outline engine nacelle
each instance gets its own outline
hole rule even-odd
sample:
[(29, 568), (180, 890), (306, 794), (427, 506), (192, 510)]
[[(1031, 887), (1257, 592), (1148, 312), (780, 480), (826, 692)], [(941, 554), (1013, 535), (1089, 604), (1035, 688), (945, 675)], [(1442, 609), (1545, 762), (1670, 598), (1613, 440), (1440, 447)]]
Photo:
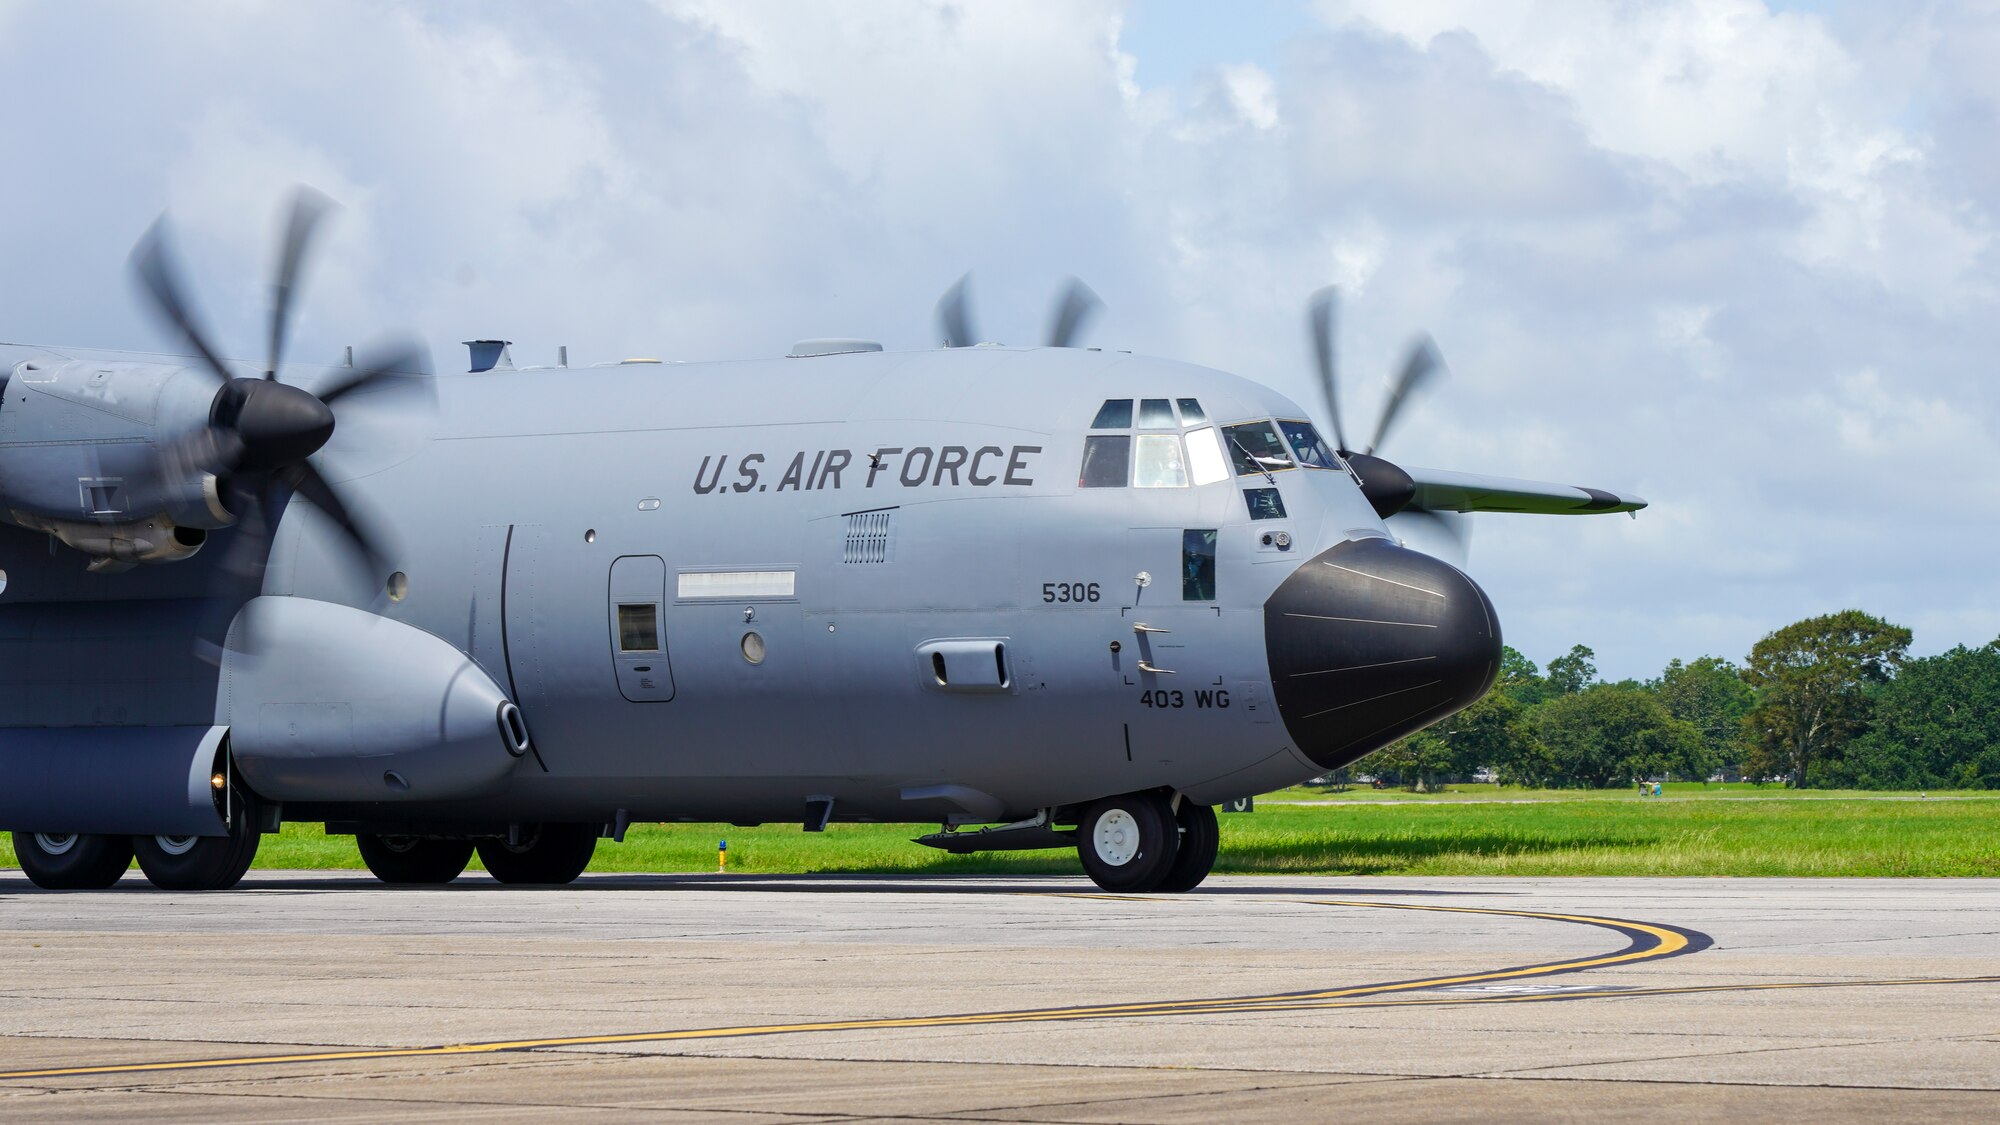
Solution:
[(498, 686), (465, 653), (429, 632), (347, 606), (290, 596), (261, 596), (248, 601), (233, 622), (223, 657), (216, 723), (228, 725), (237, 769), (259, 794), (271, 800), (328, 803), (433, 801), (488, 796), (502, 791), (529, 743), (518, 712)]
[(13, 511), (8, 514), (13, 522), (20, 526), (52, 535), (74, 549), (93, 556), (92, 571), (124, 569), (132, 564), (179, 561), (196, 553), (206, 541), (206, 529), (177, 526), (164, 515), (127, 523), (89, 523), (49, 519), (30, 512)]
[(235, 521), (221, 500), (216, 479), (206, 472), (167, 465), (161, 455), (165, 445), (206, 425), (216, 392), (213, 378), (184, 368), (166, 365), (42, 357), (15, 364), (0, 384), (0, 509), (11, 522), (53, 534), (80, 551), (121, 562), (163, 562), (185, 557), (199, 546), (200, 535), (174, 535), (176, 529), (216, 529)]

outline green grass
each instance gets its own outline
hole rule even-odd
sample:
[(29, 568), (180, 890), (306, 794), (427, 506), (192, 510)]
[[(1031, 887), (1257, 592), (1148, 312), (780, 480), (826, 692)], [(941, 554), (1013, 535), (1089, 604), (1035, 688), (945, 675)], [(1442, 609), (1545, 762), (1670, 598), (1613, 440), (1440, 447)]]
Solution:
[[(1634, 791), (1527, 791), (1468, 785), (1430, 796), (1396, 792), (1293, 790), (1261, 798), (1251, 815), (1221, 815), (1222, 847), (1216, 870), (1229, 873), (1369, 875), (2000, 876), (2000, 793), (1930, 794), (1839, 793), (1692, 785), (1667, 787), (1668, 799), (1640, 799)], [(823, 834), (805, 835), (796, 826), (634, 825), (623, 845), (603, 841), (590, 870), (602, 872), (714, 872), (717, 839), (728, 838), (731, 873), (979, 874), (1078, 873), (1078, 863), (1069, 851), (952, 856), (908, 842), (927, 825), (836, 825)], [(360, 868), (352, 839), (324, 836), (315, 825), (290, 824), (261, 846), (256, 866), (267, 868)], [(1354, 801), (1334, 806), (1287, 805), (1289, 799)], [(12, 866), (12, 849), (0, 840), (0, 865)]]

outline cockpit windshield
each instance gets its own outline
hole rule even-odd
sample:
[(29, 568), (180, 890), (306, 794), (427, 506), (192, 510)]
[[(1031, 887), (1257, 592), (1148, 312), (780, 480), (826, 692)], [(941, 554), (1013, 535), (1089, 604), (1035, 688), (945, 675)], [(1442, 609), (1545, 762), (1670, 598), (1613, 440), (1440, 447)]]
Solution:
[(1225, 427), (1223, 432), (1228, 449), (1238, 475), (1254, 475), (1294, 468), (1293, 459), (1270, 422), (1252, 422)]
[(1341, 467), (1333, 451), (1329, 448), (1310, 422), (1280, 419), (1278, 424), (1301, 465), (1317, 468), (1337, 470)]

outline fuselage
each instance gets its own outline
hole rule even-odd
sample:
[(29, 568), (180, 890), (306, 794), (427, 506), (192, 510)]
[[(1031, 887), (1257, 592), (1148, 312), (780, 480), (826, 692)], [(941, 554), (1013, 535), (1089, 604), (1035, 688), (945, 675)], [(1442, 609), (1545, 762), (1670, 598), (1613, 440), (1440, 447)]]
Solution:
[[(532, 820), (795, 820), (810, 802), (831, 800), (834, 818), (995, 823), (1116, 793), (1165, 788), (1205, 803), (1274, 789), (1346, 763), (1471, 701), (1490, 681), (1500, 633), (1482, 593), (1453, 568), (1398, 547), (1348, 471), (1299, 446), (1297, 405), (1258, 383), (1197, 366), (1101, 350), (983, 347), (715, 363), (638, 363), (438, 376), (435, 412), (397, 417), (356, 395), (319, 462), (393, 545), (391, 574), (369, 571), (305, 500), (292, 500), (263, 581), (263, 594), (353, 606), (433, 635), (466, 654), (519, 707), (532, 742), (499, 792), (472, 800), (287, 805), (285, 817), (422, 824)], [(0, 539), (0, 621), (10, 673), (0, 679), (0, 727), (112, 727), (236, 722), (211, 670), (187, 655), (198, 598), (231, 533), (218, 531), (192, 560), (84, 575), (80, 554), (12, 528)], [(1277, 442), (1248, 449), (1258, 426)]]

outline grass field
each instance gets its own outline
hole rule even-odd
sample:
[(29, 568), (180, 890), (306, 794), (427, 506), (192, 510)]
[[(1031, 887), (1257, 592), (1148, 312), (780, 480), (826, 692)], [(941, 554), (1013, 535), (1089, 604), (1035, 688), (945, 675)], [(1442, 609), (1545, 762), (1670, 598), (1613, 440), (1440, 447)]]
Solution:
[[(1360, 789), (1343, 792), (1297, 789), (1261, 797), (1253, 814), (1224, 814), (1217, 872), (1365, 875), (2000, 876), (2000, 793), (1871, 793), (1674, 784), (1661, 799), (1639, 798), (1635, 791), (1531, 791), (1467, 785), (1430, 795)], [(624, 844), (600, 843), (592, 872), (713, 872), (718, 838), (728, 840), (731, 873), (1075, 874), (1081, 869), (1070, 851), (952, 856), (908, 842), (929, 825), (837, 825), (812, 836), (789, 824), (750, 829), (721, 825), (633, 825)], [(315, 825), (288, 824), (280, 836), (265, 838), (256, 862), (259, 868), (360, 868), (352, 839), (324, 836)], [(13, 865), (12, 848), (0, 839), (0, 865)], [(1340, 802), (1332, 805), (1285, 804), (1290, 801)]]

